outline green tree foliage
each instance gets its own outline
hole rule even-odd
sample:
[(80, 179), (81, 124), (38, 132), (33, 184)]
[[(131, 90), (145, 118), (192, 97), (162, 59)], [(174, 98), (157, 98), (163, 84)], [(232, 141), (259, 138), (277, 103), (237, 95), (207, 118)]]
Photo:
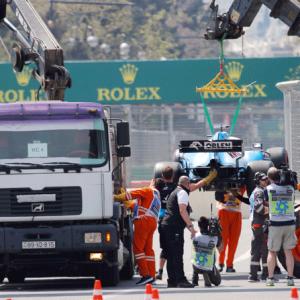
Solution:
[[(125, 43), (130, 46), (129, 59), (170, 59), (206, 57), (218, 55), (218, 50), (213, 42), (204, 41), (203, 34), (207, 23), (206, 19), (209, 15), (208, 6), (203, 4), (201, 0), (186, 0), (182, 1), (176, 0), (131, 0), (132, 6), (87, 5), (51, 3), (45, 0), (30, 0), (45, 21), (63, 48), (66, 60), (103, 59), (110, 60), (121, 59), (120, 50), (120, 44)], [(1, 35), (6, 45), (11, 47), (12, 35), (2, 30)], [(0, 47), (0, 61), (8, 60), (8, 56), (3, 47)], [(89, 39), (99, 43), (96, 47), (91, 47), (88, 42)], [(11, 13), (7, 17), (15, 19)]]

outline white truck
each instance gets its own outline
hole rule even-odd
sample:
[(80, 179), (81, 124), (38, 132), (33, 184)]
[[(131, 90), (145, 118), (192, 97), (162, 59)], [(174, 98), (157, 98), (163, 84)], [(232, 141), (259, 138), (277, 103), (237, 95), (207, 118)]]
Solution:
[[(134, 270), (132, 247), (132, 227), (131, 216), (122, 205), (113, 201), (113, 194), (125, 185), (123, 163), (126, 157), (130, 156), (129, 125), (121, 120), (112, 120), (108, 111), (99, 104), (83, 102), (63, 102), (65, 88), (70, 86), (70, 76), (63, 64), (63, 52), (53, 36), (28, 0), (0, 0), (0, 24), (13, 31), (18, 42), (13, 47), (13, 63), (15, 71), (21, 71), (25, 63), (31, 62), (35, 63), (36, 69), (33, 75), (40, 82), (48, 97), (49, 101), (0, 104), (0, 281), (7, 277), (10, 283), (22, 283), (26, 277), (73, 276), (91, 276), (101, 279), (104, 285), (116, 285), (120, 278), (129, 279), (133, 276)], [(6, 5), (11, 7), (25, 32), (20, 32), (6, 17)]]

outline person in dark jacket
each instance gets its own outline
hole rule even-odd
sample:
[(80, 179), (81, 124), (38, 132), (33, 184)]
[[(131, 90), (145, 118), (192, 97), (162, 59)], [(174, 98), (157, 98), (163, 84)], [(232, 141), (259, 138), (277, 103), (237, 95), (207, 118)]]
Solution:
[(212, 169), (207, 177), (195, 183), (190, 183), (188, 176), (181, 176), (179, 179), (177, 188), (172, 192), (168, 200), (166, 214), (163, 219), (161, 225), (162, 239), (164, 244), (162, 248), (166, 250), (167, 261), (168, 283), (168, 287), (173, 287), (192, 288), (195, 286), (187, 280), (184, 273), (183, 262), (184, 236), (184, 230), (186, 226), (191, 233), (192, 239), (196, 233), (189, 215), (191, 210), (189, 203), (189, 193), (210, 183), (217, 175), (217, 171)]
[(160, 248), (162, 249), (160, 255), (159, 265), (159, 269), (155, 279), (162, 280), (163, 273), (163, 269), (166, 262), (166, 252), (163, 247), (163, 244), (161, 230), (161, 224), (162, 220), (165, 215), (167, 202), (170, 195), (173, 191), (176, 188), (177, 184), (173, 182), (174, 178), (174, 172), (172, 167), (170, 166), (166, 166), (162, 171), (161, 175), (164, 182), (164, 186), (160, 189), (161, 203), (161, 207), (159, 215), (158, 228), (159, 235), (160, 241)]
[(248, 278), (248, 282), (255, 282), (260, 281), (257, 274), (259, 270), (260, 266), (260, 260), (262, 260), (262, 271), (261, 280), (266, 280), (268, 275), (267, 262), (268, 249), (267, 248), (267, 234), (264, 230), (264, 225), (268, 217), (269, 212), (267, 195), (265, 190), (268, 183), (268, 178), (266, 174), (261, 172), (256, 172), (254, 178), (256, 187), (253, 191), (250, 196), (250, 217), (252, 232), (251, 251), (250, 274)]

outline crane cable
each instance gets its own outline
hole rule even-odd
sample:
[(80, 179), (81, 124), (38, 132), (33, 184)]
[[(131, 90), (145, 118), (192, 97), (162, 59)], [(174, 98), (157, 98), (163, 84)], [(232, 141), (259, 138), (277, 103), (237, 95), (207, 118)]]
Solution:
[(241, 88), (236, 84), (233, 81), (226, 73), (225, 70), (224, 47), (223, 41), (226, 37), (226, 32), (219, 41), (220, 45), (219, 67), (219, 71), (217, 75), (209, 82), (201, 88), (196, 88), (196, 92), (200, 93), (200, 95), (204, 111), (205, 116), (208, 122), (209, 127), (212, 135), (214, 133), (214, 129), (205, 100), (203, 93), (212, 93), (214, 98), (215, 93), (222, 93), (240, 95), (237, 107), (234, 113), (233, 119), (230, 128), (230, 134), (232, 134), (237, 120), (242, 103), (243, 96), (247, 90), (246, 88)]

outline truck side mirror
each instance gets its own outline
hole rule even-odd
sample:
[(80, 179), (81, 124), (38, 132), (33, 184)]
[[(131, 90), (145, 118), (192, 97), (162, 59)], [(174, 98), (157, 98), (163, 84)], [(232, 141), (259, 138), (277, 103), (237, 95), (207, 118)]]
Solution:
[(129, 127), (129, 123), (127, 122), (119, 122), (121, 123), (117, 123), (117, 145), (120, 146), (129, 145), (130, 143)]
[(131, 155), (131, 148), (128, 146), (121, 146), (123, 147), (118, 147), (117, 150), (117, 156), (120, 157), (130, 157)]

